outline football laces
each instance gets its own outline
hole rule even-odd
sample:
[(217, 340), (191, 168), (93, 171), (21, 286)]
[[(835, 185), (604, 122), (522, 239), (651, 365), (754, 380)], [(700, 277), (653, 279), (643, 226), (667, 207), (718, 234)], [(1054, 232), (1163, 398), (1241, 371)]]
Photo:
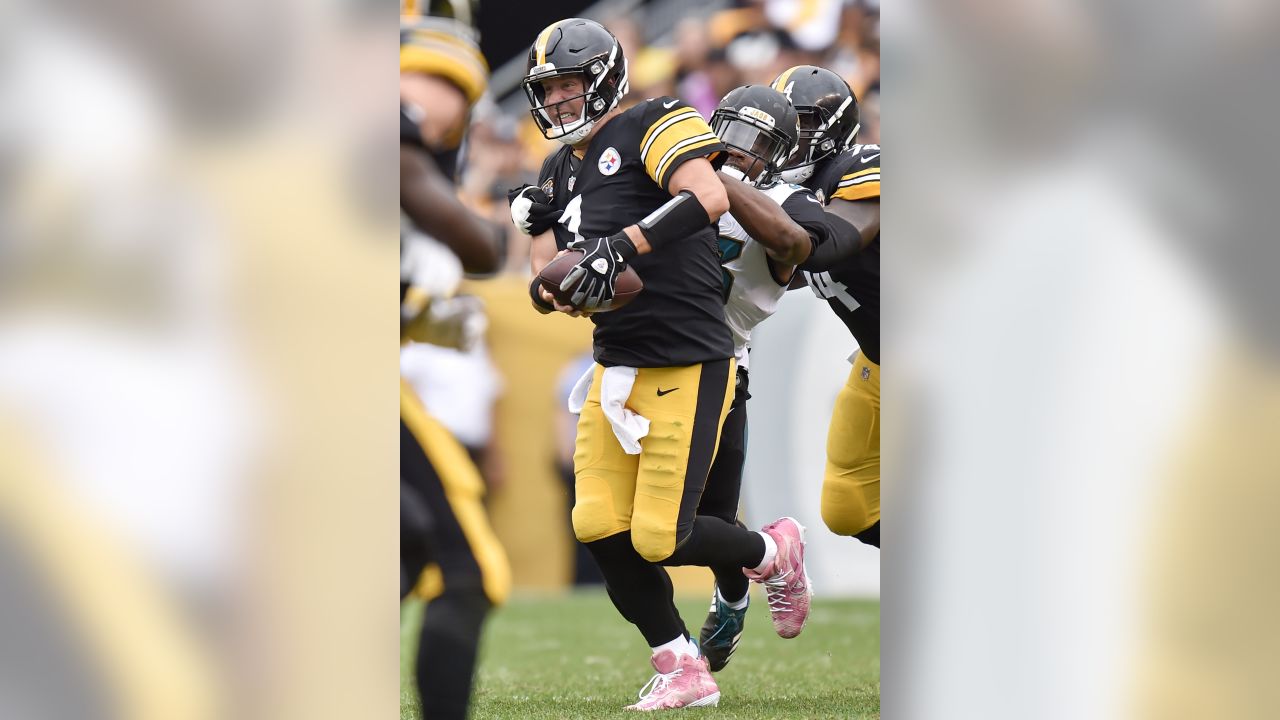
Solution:
[(683, 668), (677, 668), (670, 673), (665, 674), (661, 673), (656, 674), (643, 686), (638, 694), (638, 699), (642, 700), (652, 694), (658, 693), (666, 689), (674, 679), (683, 673)]

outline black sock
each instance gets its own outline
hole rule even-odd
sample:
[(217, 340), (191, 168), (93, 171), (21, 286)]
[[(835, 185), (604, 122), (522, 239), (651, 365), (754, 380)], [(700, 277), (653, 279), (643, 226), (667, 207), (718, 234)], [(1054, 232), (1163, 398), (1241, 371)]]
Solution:
[(743, 573), (741, 567), (713, 567), (712, 570), (721, 596), (727, 602), (734, 604), (745, 598), (749, 588), (749, 580)]
[(630, 532), (625, 532), (586, 544), (596, 561), (604, 577), (609, 596), (622, 616), (637, 627), (651, 648), (670, 641), (680, 634), (689, 635), (674, 605), (671, 580), (663, 567), (647, 562), (633, 547)]
[(879, 548), (880, 546), (880, 521), (878, 520), (871, 527), (861, 532), (854, 535), (855, 538), (866, 544)]
[(754, 568), (762, 562), (766, 548), (763, 538), (757, 533), (715, 517), (699, 516), (694, 518), (693, 528), (686, 540), (679, 545), (671, 556), (663, 561), (663, 565), (694, 565), (708, 567), (737, 568), (739, 573), (743, 567)]
[(465, 720), (469, 701), (481, 629), (490, 604), (482, 589), (447, 590), (426, 605), (417, 659), (416, 676), (422, 707), (423, 717), (435, 720)]
[[(742, 567), (728, 566), (716, 566), (711, 569), (721, 596), (725, 601), (733, 604), (743, 599), (749, 590), (749, 581), (742, 571)], [(735, 524), (739, 527), (746, 529), (741, 522), (735, 520)]]

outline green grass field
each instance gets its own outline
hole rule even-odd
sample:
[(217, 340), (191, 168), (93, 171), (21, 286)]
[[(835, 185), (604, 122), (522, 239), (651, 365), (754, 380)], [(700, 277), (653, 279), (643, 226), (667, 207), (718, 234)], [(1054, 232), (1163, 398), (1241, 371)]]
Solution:
[[(618, 615), (603, 592), (586, 592), (551, 598), (519, 597), (493, 615), (486, 627), (471, 717), (477, 720), (535, 719), (576, 720), (637, 717), (621, 710), (652, 675), (648, 650), (638, 632)], [(688, 711), (721, 719), (879, 719), (879, 602), (816, 599), (805, 632), (794, 640), (782, 640), (774, 634), (762, 596), (753, 595), (745, 633), (730, 665), (716, 675), (722, 694), (719, 707)], [(401, 618), (402, 720), (419, 720), (420, 714), (412, 687), (411, 664), (422, 612), (420, 605), (406, 605)], [(685, 598), (679, 602), (681, 616), (695, 634), (706, 614), (707, 599)]]

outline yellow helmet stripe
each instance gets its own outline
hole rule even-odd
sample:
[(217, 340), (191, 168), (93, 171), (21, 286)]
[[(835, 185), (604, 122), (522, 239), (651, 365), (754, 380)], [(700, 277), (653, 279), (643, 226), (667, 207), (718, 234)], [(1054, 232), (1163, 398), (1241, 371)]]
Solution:
[(546, 45), (550, 38), (551, 32), (563, 22), (563, 20), (554, 23), (543, 30), (538, 37), (535, 45), (537, 56), (537, 65), (545, 64), (546, 60), (545, 55), (546, 49)]
[(772, 88), (780, 92), (784, 92), (788, 81), (793, 72), (801, 66), (794, 66), (784, 71), (773, 85)]

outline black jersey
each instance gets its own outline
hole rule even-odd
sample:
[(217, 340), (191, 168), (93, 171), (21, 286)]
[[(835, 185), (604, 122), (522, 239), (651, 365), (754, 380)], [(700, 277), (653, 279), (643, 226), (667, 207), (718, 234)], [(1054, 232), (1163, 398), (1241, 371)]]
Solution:
[(425, 153), (434, 160), (441, 173), (451, 180), (456, 182), (459, 152), (458, 148), (440, 151), (428, 148), (421, 134), (420, 125), (422, 117), (417, 117), (422, 111), (417, 108), (401, 103), (400, 108), (400, 140), (402, 145), (408, 145)]
[[(563, 250), (573, 239), (607, 237), (641, 220), (672, 198), (667, 188), (674, 170), (689, 159), (707, 157), (715, 163), (723, 162), (725, 148), (696, 110), (673, 97), (649, 99), (613, 117), (597, 132), (580, 160), (567, 145), (551, 155), (544, 163), (538, 183), (563, 213), (554, 230), (557, 247)], [(721, 290), (720, 257), (715, 226), (711, 222), (690, 237), (668, 243), (655, 252), (639, 256), (630, 263), (644, 282), (644, 289), (631, 303), (621, 309), (593, 315), (595, 360), (605, 366), (674, 367), (733, 357), (733, 342), (725, 320)]]
[[(857, 341), (864, 355), (878, 365), (880, 361), (879, 268), (880, 237), (878, 233), (869, 246), (826, 272), (804, 272), (808, 285), (818, 297), (826, 300)], [(880, 196), (880, 146), (860, 144), (818, 164), (814, 174), (805, 185), (827, 204), (833, 199), (852, 200), (878, 200)]]

